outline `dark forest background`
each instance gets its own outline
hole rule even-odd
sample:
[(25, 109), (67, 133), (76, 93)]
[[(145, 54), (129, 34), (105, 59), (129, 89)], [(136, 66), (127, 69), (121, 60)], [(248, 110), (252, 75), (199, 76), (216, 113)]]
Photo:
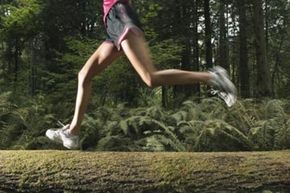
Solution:
[[(161, 69), (173, 68), (197, 71), (207, 70), (214, 65), (220, 65), (227, 69), (239, 92), (239, 101), (234, 107), (228, 108), (218, 99), (209, 95), (207, 86), (201, 85), (179, 86), (166, 86), (150, 89), (145, 86), (125, 57), (121, 58), (94, 79), (92, 99), (85, 118), (81, 133), (82, 149), (133, 151), (224, 151), (284, 149), (290, 147), (290, 124), (288, 120), (290, 112), (289, 98), (290, 92), (290, 29), (289, 25), (290, 7), (290, 0), (189, 0), (170, 1), (166, 0), (134, 0), (132, 4), (140, 16), (156, 68)], [(106, 37), (102, 19), (102, 1), (95, 0), (0, 0), (0, 149), (33, 149), (62, 148), (44, 138), (45, 129), (55, 127), (58, 120), (69, 124), (73, 114), (77, 85), (77, 75), (83, 64)]]

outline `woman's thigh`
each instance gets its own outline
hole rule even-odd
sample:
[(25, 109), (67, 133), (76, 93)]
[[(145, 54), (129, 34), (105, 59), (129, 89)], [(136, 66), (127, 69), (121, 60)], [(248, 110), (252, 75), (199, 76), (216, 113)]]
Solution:
[(129, 32), (129, 33), (125, 40), (122, 41), (121, 45), (125, 55), (126, 55), (129, 60), (137, 72), (141, 77), (143, 80), (150, 79), (152, 75), (152, 73), (156, 71), (156, 69), (153, 64), (148, 46), (143, 35), (137, 35), (133, 32)]
[(98, 48), (91, 56), (83, 67), (80, 72), (81, 73), (87, 76), (92, 77), (98, 73), (99, 72), (100, 72), (108, 66), (116, 59), (121, 55), (124, 53), (122, 51), (118, 51), (116, 47), (115, 47), (113, 43), (106, 41), (102, 43)]

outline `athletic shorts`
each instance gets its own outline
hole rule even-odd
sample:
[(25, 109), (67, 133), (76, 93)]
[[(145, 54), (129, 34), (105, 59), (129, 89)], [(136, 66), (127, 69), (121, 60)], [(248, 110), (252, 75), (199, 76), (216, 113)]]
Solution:
[(121, 43), (126, 37), (130, 30), (131, 31), (137, 35), (143, 35), (143, 33), (139, 19), (136, 13), (135, 12), (128, 3), (124, 3), (118, 2), (111, 8), (106, 18), (106, 25), (107, 37), (106, 41), (109, 41), (113, 43), (117, 48), (119, 51), (121, 48)]

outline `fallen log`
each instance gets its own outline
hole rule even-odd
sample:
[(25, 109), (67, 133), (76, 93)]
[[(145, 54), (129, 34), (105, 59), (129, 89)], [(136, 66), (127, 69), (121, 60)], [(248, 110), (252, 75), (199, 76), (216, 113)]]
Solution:
[(211, 153), (169, 153), (125, 152), (91, 152), (69, 151), (0, 151), (0, 193), (5, 192), (14, 192), (69, 193), (75, 192), (86, 193), (92, 192), (97, 193), (188, 193), (195, 192), (199, 193), (218, 192), (262, 192), (267, 190), (274, 192), (290, 192), (290, 151), (263, 152)]

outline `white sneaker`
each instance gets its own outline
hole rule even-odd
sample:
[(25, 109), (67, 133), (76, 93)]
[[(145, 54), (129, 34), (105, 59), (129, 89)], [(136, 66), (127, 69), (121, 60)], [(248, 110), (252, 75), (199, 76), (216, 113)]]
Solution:
[(79, 144), (79, 137), (78, 135), (74, 135), (70, 133), (69, 132), (69, 125), (66, 125), (59, 129), (48, 129), (46, 132), (46, 136), (51, 140), (60, 143), (62, 143), (64, 147), (68, 148), (69, 149), (78, 149), (80, 145)]
[(215, 66), (208, 72), (212, 74), (212, 79), (210, 82), (213, 87), (218, 90), (213, 90), (220, 98), (224, 100), (228, 107), (229, 106), (230, 107), (236, 102), (237, 98), (237, 91), (235, 86), (229, 78), (227, 71), (223, 68), (219, 66)]
[(218, 90), (213, 90), (213, 89), (210, 91), (212, 95), (218, 95), (218, 97), (220, 97), (223, 101), (224, 99), (224, 101), (228, 107), (230, 107), (234, 105), (237, 100), (236, 96), (230, 93), (226, 93)]

